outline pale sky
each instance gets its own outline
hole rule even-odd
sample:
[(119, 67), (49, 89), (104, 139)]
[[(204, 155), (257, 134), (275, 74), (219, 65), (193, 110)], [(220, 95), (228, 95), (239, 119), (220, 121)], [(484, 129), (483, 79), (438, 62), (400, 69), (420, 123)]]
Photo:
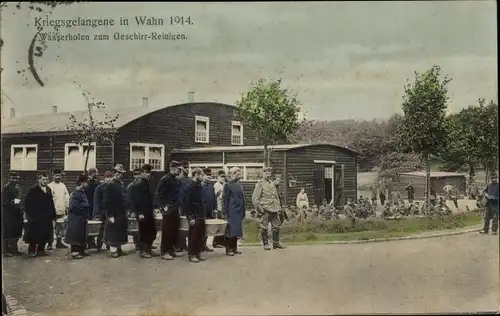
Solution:
[[(163, 3), (89, 3), (58, 7), (51, 12), (50, 19), (97, 18), (129, 18), (129, 26), (61, 28), (59, 33), (105, 34), (143, 32), (181, 32), (187, 35), (187, 40), (91, 41), (48, 42), (48, 46), (41, 58), (35, 57), (35, 67), (46, 85), (42, 89), (27, 71), (25, 76), (15, 73), (20, 68), (28, 68), (28, 48), (35, 33), (34, 17), (45, 17), (30, 10), (18, 11), (13, 5), (2, 12), (2, 37), (5, 43), (2, 52), (2, 89), (13, 102), (5, 101), (4, 112), (5, 116), (13, 105), (18, 116), (49, 113), (55, 104), (60, 112), (84, 109), (85, 103), (81, 94), (82, 88), (105, 102), (108, 108), (140, 106), (142, 97), (148, 97), (150, 106), (156, 107), (187, 102), (187, 91), (195, 91), (195, 101), (220, 102), (233, 104), (248, 87), (250, 82), (262, 77), (283, 77), (285, 86), (297, 92), (309, 119), (361, 119), (384, 118), (401, 109), (401, 100), (406, 79), (413, 78), (414, 71), (424, 71), (436, 63), (454, 79), (449, 86), (450, 110), (455, 111), (474, 103), (480, 97), (497, 100), (497, 54), (496, 3), (492, 1), (400, 2), (359, 2)], [(191, 16), (194, 25), (176, 26), (135, 26), (134, 16), (148, 16), (163, 17), (167, 23), (170, 16)], [(55, 31), (48, 26), (43, 31)]]

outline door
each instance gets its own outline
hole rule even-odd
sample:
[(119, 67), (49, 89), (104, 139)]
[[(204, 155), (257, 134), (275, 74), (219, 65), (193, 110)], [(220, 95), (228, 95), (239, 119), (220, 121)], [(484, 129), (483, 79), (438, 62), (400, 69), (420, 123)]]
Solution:
[(323, 164), (315, 164), (314, 171), (314, 184), (315, 182), (314, 191), (314, 200), (316, 205), (321, 205), (323, 198), (324, 200), (325, 194), (325, 169)]
[(324, 183), (325, 191), (324, 198), (326, 199), (327, 203), (331, 202), (334, 196), (334, 192), (333, 183), (334, 180), (333, 175), (333, 165), (329, 165), (331, 166), (325, 166), (324, 171), (325, 169), (325, 173), (324, 177), (325, 179)]
[(344, 169), (343, 165), (334, 165), (333, 169), (334, 185), (334, 200), (335, 200), (334, 204), (336, 207), (340, 207), (344, 205)]

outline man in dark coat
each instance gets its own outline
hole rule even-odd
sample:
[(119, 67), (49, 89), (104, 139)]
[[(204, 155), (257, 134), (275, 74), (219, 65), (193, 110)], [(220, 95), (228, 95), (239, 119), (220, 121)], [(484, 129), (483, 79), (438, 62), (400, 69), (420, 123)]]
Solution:
[[(182, 201), (185, 190), (186, 185), (192, 181), (189, 177), (189, 163), (185, 160), (181, 160), (181, 172), (179, 176), (180, 185), (179, 196), (179, 201)], [(181, 230), (178, 235), (176, 245), (178, 252), (182, 252), (187, 250), (186, 240), (188, 236), (188, 232)], [(179, 209), (181, 216), (185, 216), (182, 206)]]
[[(104, 208), (105, 202), (105, 192), (107, 184), (112, 180), (113, 176), (112, 171), (107, 171), (104, 173), (104, 177), (95, 190), (93, 198), (94, 198), (93, 203), (93, 219), (101, 221), (98, 234), (96, 243), (98, 252), (102, 250), (103, 240), (104, 231), (106, 223), (106, 212)], [(107, 247), (109, 251), (109, 246), (107, 246)]]
[[(201, 185), (202, 189), (202, 195), (203, 207), (205, 211), (205, 215), (206, 219), (214, 219), (215, 217), (214, 211), (217, 210), (217, 200), (214, 189), (214, 185), (211, 179), (211, 168), (203, 168), (203, 180)], [(214, 249), (209, 248), (207, 244), (208, 236), (205, 236), (204, 243), (203, 251), (210, 252)]]
[[(89, 203), (89, 210), (88, 218), (92, 218), (93, 216), (93, 205), (95, 190), (96, 188), (99, 184), (98, 173), (98, 169), (96, 168), (90, 168), (87, 173), (88, 175), (88, 180), (87, 185), (85, 189), (85, 194)], [(94, 237), (92, 236), (88, 236), (87, 247), (88, 249), (97, 248)]]
[(163, 216), (162, 223), (161, 248), (162, 259), (168, 260), (172, 260), (177, 256), (182, 256), (182, 253), (175, 253), (175, 245), (179, 231), (180, 224), (179, 203), (179, 193), (180, 185), (178, 177), (181, 165), (176, 161), (172, 161), (170, 164), (170, 172), (160, 179), (155, 193), (157, 201), (161, 209)]
[(141, 173), (137, 182), (131, 184), (128, 194), (130, 212), (135, 215), (138, 225), (138, 235), (140, 247), (140, 258), (150, 258), (155, 255), (152, 249), (152, 245), (156, 237), (156, 221), (153, 203), (153, 197), (151, 194), (151, 190), (149, 181), (152, 169), (151, 165), (147, 164), (141, 168)]
[(414, 199), (415, 189), (411, 181), (410, 181), (406, 187), (405, 188), (406, 192), (407, 190), (407, 195), (409, 203), (413, 203)]
[(490, 226), (490, 221), (492, 221), (492, 234), (495, 235), (497, 234), (499, 223), (499, 186), (496, 173), (492, 173), (490, 177), (491, 181), (487, 186), (483, 192), (485, 196), (486, 200), (485, 212), (484, 219), (484, 226), (481, 232), (483, 234), (488, 234)]
[(86, 174), (78, 175), (77, 186), (70, 196), (69, 205), (67, 226), (65, 234), (65, 243), (70, 244), (71, 248), (70, 250), (71, 254), (74, 259), (81, 259), (89, 254), (85, 252), (85, 247), (87, 243), (87, 232), (90, 204), (85, 193), (85, 189), (88, 183), (89, 179)]
[(38, 183), (29, 190), (25, 200), (25, 212), (27, 221), (26, 230), (24, 237), (24, 241), (28, 244), (28, 253), (30, 257), (41, 256), (47, 255), (45, 248), (53, 231), (53, 221), (57, 217), (51, 190), (47, 185), (48, 183), (48, 175), (43, 173), (38, 176)]
[[(127, 198), (128, 206), (127, 204), (128, 212), (128, 216), (134, 218), (136, 214), (132, 214), (129, 197), (130, 197), (132, 186), (140, 181), (141, 173), (142, 175), (142, 170), (138, 168), (133, 170), (133, 181), (127, 185), (126, 191), (127, 193)], [(139, 231), (131, 231), (130, 234), (133, 238), (133, 242), (136, 250), (140, 250), (139, 233)]]
[(239, 238), (243, 237), (243, 221), (245, 217), (245, 199), (242, 185), (238, 182), (241, 178), (241, 169), (237, 167), (232, 167), (229, 172), (230, 180), (224, 185), (223, 200), (223, 209), (228, 222), (227, 224), (226, 241), (226, 254), (229, 256), (233, 256), (236, 254), (242, 254), (237, 248), (238, 237)]
[(106, 217), (107, 221), (104, 234), (104, 242), (110, 246), (110, 253), (112, 258), (117, 258), (126, 254), (121, 250), (121, 246), (128, 243), (128, 228), (127, 205), (125, 188), (122, 181), (124, 170), (123, 165), (119, 164), (113, 168), (113, 177), (109, 184), (106, 186), (105, 195), (105, 201), (104, 208), (106, 211)]
[(23, 223), (23, 214), (21, 206), (21, 191), (18, 183), (19, 177), (17, 173), (11, 171), (9, 181), (4, 187), (2, 194), (2, 207), (3, 211), (2, 213), (3, 217), (2, 221), (3, 239), (3, 244), (2, 246), (5, 256), (10, 257), (21, 254), (18, 248), (18, 242), (22, 235)]
[(202, 191), (201, 183), (203, 178), (203, 171), (199, 168), (194, 168), (192, 171), (192, 180), (185, 186), (184, 191), (183, 198), (181, 202), (181, 206), (184, 211), (189, 224), (188, 237), (188, 257), (190, 262), (197, 263), (200, 261), (204, 261), (207, 259), (201, 255), (205, 244), (206, 228), (205, 218), (206, 216), (206, 211), (203, 204)]

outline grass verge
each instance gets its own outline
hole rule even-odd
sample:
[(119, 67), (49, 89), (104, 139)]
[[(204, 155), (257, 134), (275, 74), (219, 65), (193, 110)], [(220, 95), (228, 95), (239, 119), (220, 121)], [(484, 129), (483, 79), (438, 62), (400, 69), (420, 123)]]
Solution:
[[(313, 220), (303, 223), (284, 223), (281, 229), (281, 239), (284, 243), (293, 244), (306, 244), (336, 241), (346, 241), (376, 239), (382, 239), (394, 237), (399, 237), (422, 234), (427, 232), (451, 230), (469, 227), (480, 224), (482, 221), (483, 215), (476, 213), (461, 213), (439, 218), (417, 218), (411, 217), (398, 220), (384, 220), (380, 218), (368, 219), (358, 219), (354, 227), (349, 220), (333, 220), (325, 221)], [(259, 244), (259, 226), (258, 222), (250, 220), (246, 220), (244, 224), (245, 234), (245, 245)]]

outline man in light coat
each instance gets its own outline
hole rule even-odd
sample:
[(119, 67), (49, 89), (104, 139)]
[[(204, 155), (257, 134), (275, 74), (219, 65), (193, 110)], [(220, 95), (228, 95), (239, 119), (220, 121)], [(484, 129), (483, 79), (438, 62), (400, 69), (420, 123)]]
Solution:
[[(57, 169), (53, 171), (53, 181), (48, 184), (48, 186), (51, 190), (55, 208), (56, 209), (56, 221), (54, 221), (54, 226), (56, 238), (56, 248), (61, 249), (68, 247), (62, 243), (62, 238), (64, 237), (66, 224), (58, 224), (57, 220), (63, 218), (67, 215), (69, 203), (69, 193), (66, 186), (62, 181), (62, 174), (61, 170)], [(47, 250), (53, 250), (53, 240), (54, 234), (52, 234), (48, 244)]]
[(272, 229), (273, 249), (284, 249), (279, 240), (279, 234), (281, 223), (279, 215), (280, 215), (281, 209), (280, 197), (275, 184), (271, 179), (272, 167), (267, 167), (263, 169), (264, 174), (263, 179), (256, 184), (252, 197), (252, 202), (256, 210), (261, 216), (261, 223), (260, 227), (261, 231), (261, 236), (265, 250), (270, 250), (268, 243), (268, 226), (270, 222)]

